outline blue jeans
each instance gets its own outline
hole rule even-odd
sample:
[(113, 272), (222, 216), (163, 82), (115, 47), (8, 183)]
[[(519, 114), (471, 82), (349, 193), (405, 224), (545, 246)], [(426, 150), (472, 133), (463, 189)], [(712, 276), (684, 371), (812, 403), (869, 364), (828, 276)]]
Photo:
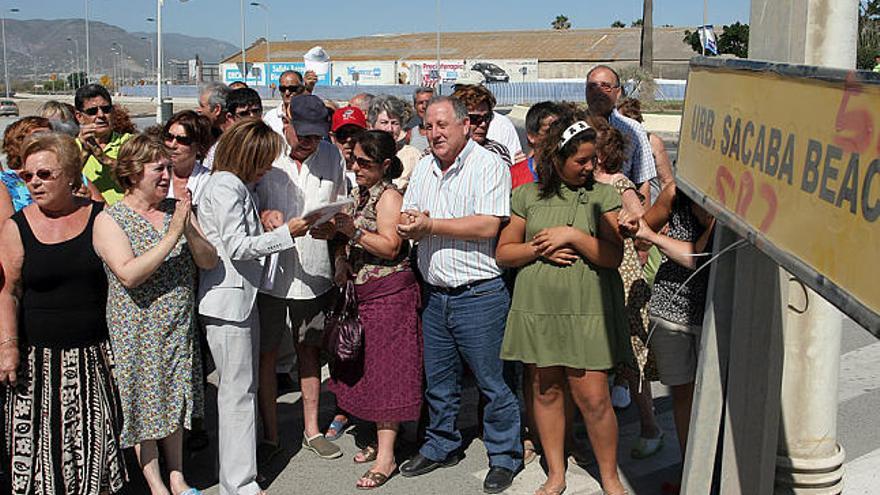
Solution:
[(522, 464), (522, 445), (520, 437), (520, 412), (516, 397), (504, 380), (503, 367), (500, 352), (510, 301), (509, 293), (501, 279), (495, 278), (466, 289), (449, 291), (427, 286), (425, 307), (423, 313), (424, 358), (427, 384), (426, 395), (430, 418), (426, 433), (427, 440), (419, 452), (425, 457), (440, 462), (459, 450), (462, 444), (461, 434), (455, 424), (460, 409), (461, 383), (463, 371), (462, 357), (474, 374), (480, 391), (487, 399), (483, 420), (483, 441), (488, 453), (490, 465), (518, 471)]

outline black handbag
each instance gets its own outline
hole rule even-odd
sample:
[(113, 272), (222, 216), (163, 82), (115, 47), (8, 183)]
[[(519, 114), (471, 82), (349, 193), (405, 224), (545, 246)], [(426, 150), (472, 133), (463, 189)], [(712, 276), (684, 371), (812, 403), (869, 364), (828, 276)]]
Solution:
[(359, 357), (363, 347), (363, 329), (359, 318), (356, 292), (354, 282), (349, 280), (337, 298), (332, 308), (325, 316), (324, 347), (333, 360), (343, 362), (354, 361)]

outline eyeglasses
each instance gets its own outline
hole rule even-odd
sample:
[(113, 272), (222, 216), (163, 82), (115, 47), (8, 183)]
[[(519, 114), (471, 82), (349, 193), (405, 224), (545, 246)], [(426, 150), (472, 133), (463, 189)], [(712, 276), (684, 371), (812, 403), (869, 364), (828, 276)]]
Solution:
[(335, 136), (337, 143), (344, 144), (364, 132), (362, 128), (356, 127), (352, 129), (348, 129), (344, 127), (338, 130), (334, 134), (334, 138)]
[(279, 86), (279, 90), (281, 93), (290, 92), (294, 94), (300, 94), (305, 91), (305, 85), (289, 85), (291, 86), (284, 85)]
[(493, 117), (493, 112), (489, 112), (485, 114), (477, 114), (469, 113), (468, 115), (471, 125), (478, 126), (482, 125), (484, 123), (488, 125), (492, 121)]
[(47, 169), (41, 169), (34, 172), (24, 171), (20, 171), (18, 175), (24, 183), (30, 183), (35, 176), (42, 181), (48, 181), (57, 179), (58, 175), (51, 170)]
[(605, 82), (587, 82), (587, 88), (592, 90), (593, 89), (600, 89), (604, 92), (609, 92), (613, 89), (619, 88), (619, 84), (615, 85)]
[(188, 146), (192, 144), (194, 138), (187, 136), (183, 135), (179, 135), (173, 134), (167, 131), (164, 135), (164, 140), (167, 144), (175, 141), (181, 145)]
[(237, 110), (235, 113), (236, 116), (241, 118), (245, 117), (254, 116), (258, 117), (262, 115), (263, 110), (259, 107), (254, 107), (256, 108)]
[(109, 105), (98, 106), (87, 108), (82, 110), (82, 114), (83, 113), (89, 116), (96, 116), (99, 110), (106, 115), (111, 113), (113, 108), (112, 104)]
[(377, 162), (371, 159), (364, 157), (355, 157), (355, 161), (359, 167), (364, 168), (370, 168), (374, 166)]

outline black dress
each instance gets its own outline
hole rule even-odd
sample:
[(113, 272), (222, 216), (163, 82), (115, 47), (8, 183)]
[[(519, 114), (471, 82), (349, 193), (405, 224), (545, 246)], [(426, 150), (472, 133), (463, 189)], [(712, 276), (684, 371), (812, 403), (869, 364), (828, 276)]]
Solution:
[(17, 224), (24, 249), (24, 258), (21, 277), (22, 293), (18, 318), (21, 356), (17, 387), (6, 389), (5, 430), (6, 458), (13, 494), (80, 494), (87, 495), (120, 491), (127, 477), (124, 459), (119, 440), (121, 418), (116, 387), (111, 373), (112, 361), (105, 316), (107, 282), (101, 261), (92, 248), (92, 232), (95, 218), (102, 205), (94, 202), (86, 228), (76, 237), (57, 244), (44, 244), (36, 239), (22, 210), (11, 218)]

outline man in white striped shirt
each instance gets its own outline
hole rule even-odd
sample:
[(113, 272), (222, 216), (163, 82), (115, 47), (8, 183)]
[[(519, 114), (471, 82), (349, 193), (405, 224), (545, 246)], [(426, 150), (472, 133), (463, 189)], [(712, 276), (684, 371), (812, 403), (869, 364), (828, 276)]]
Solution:
[(483, 440), (489, 456), (490, 469), (483, 486), (485, 493), (498, 493), (509, 487), (515, 474), (522, 466), (522, 445), (520, 439), (520, 413), (516, 398), (504, 380), (500, 352), (510, 299), (495, 258), (496, 238), (501, 224), (509, 217), (510, 177), (508, 168), (497, 155), (476, 144), (469, 136), (468, 110), (463, 103), (453, 97), (433, 97), (428, 107), (425, 125), (432, 152), (417, 164), (404, 197), (399, 231), (402, 237), (418, 242), (418, 267), (425, 281), (426, 303), (423, 313), (424, 352), (427, 386), (426, 395), (430, 416), (425, 442), (417, 456), (402, 465), (399, 470), (403, 476), (416, 476), (458, 463), (463, 438), (455, 425), (459, 409), (463, 359), (474, 374), (481, 390), (488, 399), (483, 418)]

